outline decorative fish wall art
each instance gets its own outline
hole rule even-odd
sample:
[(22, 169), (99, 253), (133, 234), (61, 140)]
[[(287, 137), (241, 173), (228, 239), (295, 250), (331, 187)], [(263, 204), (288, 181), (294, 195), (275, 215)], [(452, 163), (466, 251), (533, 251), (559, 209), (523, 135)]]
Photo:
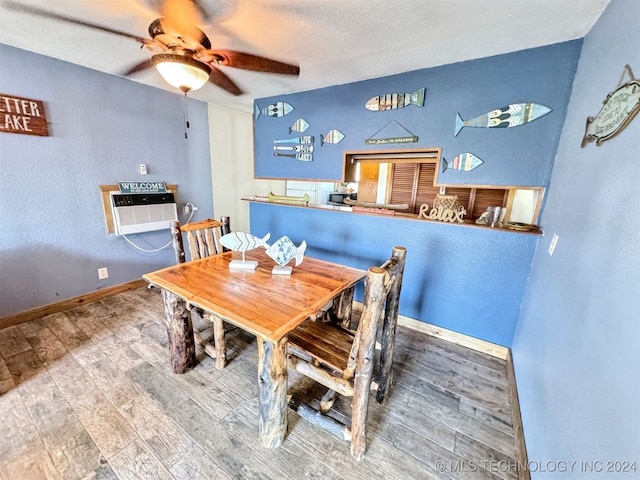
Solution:
[(469, 120), (463, 120), (458, 112), (456, 116), (455, 129), (455, 137), (463, 127), (505, 128), (519, 126), (537, 119), (547, 114), (552, 111), (549, 107), (534, 103), (518, 103), (499, 108)]
[(273, 155), (279, 157), (287, 157), (306, 162), (313, 161), (313, 155), (315, 136), (307, 135), (289, 139), (278, 139), (274, 140), (274, 151)]
[(424, 106), (424, 102), (426, 90), (424, 87), (412, 93), (394, 93), (381, 95), (370, 98), (365, 104), (365, 108), (371, 111), (383, 111), (403, 108), (409, 105)]
[(345, 137), (343, 133), (336, 129), (332, 129), (324, 136), (320, 134), (320, 141), (321, 147), (325, 143), (336, 144), (343, 140)]
[(301, 133), (306, 131), (309, 127), (309, 123), (305, 120), (301, 118), (298, 118), (290, 128), (289, 126), (289, 135), (293, 132)]
[(302, 263), (307, 245), (304, 240), (297, 248), (295, 245), (287, 236), (283, 236), (266, 249), (266, 254), (274, 260), (279, 266), (284, 266), (292, 260), (295, 259), (295, 267)]
[(471, 153), (463, 153), (455, 157), (451, 163), (447, 163), (446, 159), (442, 158), (442, 172), (444, 173), (447, 169), (451, 169), (461, 171), (469, 171), (475, 169), (483, 163), (483, 160), (482, 160)]
[(262, 108), (261, 109), (257, 103), (254, 104), (254, 118), (257, 120), (261, 114), (265, 116), (272, 117), (281, 117), (286, 115), (293, 111), (294, 107), (288, 103), (281, 101), (275, 103)]

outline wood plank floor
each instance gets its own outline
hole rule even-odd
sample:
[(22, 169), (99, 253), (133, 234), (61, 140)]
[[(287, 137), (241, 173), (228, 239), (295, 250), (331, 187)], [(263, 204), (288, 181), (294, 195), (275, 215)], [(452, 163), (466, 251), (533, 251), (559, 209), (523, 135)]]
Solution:
[[(347, 443), (313, 426), (289, 411), (289, 433), (280, 449), (262, 449), (257, 442), (257, 350), (255, 338), (227, 325), (228, 367), (216, 371), (212, 360), (198, 351), (199, 365), (184, 375), (170, 374), (162, 304), (159, 292), (141, 288), (0, 331), (0, 476), (1, 480), (44, 479), (219, 479), (236, 478), (261, 479), (516, 479), (514, 440), (505, 362), (399, 326), (394, 372), (396, 381), (387, 406), (371, 402), (367, 453), (363, 462), (352, 462)], [(300, 395), (319, 397), (324, 393), (293, 373), (289, 377), (290, 388)], [(344, 414), (347, 403), (339, 401), (336, 415)], [(203, 329), (209, 326), (196, 317), (196, 328)]]

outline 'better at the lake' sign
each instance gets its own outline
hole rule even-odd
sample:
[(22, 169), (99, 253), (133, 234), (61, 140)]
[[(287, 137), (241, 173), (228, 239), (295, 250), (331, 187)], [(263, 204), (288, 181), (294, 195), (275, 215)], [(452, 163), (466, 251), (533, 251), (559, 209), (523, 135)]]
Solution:
[(4, 94), (0, 94), (0, 132), (44, 136), (48, 136), (48, 132), (47, 121), (45, 116), (44, 105), (42, 101), (19, 97)]

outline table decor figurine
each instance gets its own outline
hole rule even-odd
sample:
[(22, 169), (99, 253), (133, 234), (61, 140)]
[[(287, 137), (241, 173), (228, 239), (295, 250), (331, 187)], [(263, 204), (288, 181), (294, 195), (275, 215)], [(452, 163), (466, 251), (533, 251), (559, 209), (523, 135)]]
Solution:
[(292, 267), (287, 265), (291, 260), (295, 258), (295, 267), (302, 263), (307, 245), (304, 240), (297, 248), (294, 244), (287, 236), (283, 236), (266, 249), (266, 254), (274, 260), (278, 265), (272, 268), (272, 274), (277, 275), (291, 275)]
[(242, 232), (232, 232), (221, 237), (220, 242), (224, 247), (234, 251), (242, 252), (242, 260), (232, 260), (229, 264), (229, 270), (255, 271), (259, 262), (252, 260), (246, 261), (245, 256), (245, 252), (260, 247), (266, 248), (270, 246), (266, 242), (270, 237), (270, 233), (267, 233), (263, 238), (259, 238), (248, 233)]

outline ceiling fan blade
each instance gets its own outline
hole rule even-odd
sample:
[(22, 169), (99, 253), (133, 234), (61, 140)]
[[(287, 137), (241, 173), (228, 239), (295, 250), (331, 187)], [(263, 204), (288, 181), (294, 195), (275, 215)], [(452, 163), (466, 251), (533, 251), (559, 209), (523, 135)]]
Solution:
[(147, 39), (133, 34), (90, 22), (49, 11), (16, 3), (9, 0), (3, 2), (3, 5), (15, 10), (47, 18), (58, 20), (69, 23), (79, 25), (117, 35), (136, 40), (144, 44), (150, 41)]
[(236, 96), (244, 93), (227, 75), (218, 69), (214, 65), (210, 65), (211, 69), (211, 73), (209, 77), (209, 82), (214, 84), (232, 94)]
[(154, 66), (152, 59), (147, 59), (133, 66), (126, 71), (121, 74), (124, 76), (128, 76), (141, 71), (145, 70)]
[(213, 63), (226, 66), (261, 72), (273, 73), (289, 75), (299, 75), (300, 69), (298, 65), (290, 64), (271, 59), (264, 57), (237, 51), (225, 50), (208, 50), (204, 53), (214, 57)]

